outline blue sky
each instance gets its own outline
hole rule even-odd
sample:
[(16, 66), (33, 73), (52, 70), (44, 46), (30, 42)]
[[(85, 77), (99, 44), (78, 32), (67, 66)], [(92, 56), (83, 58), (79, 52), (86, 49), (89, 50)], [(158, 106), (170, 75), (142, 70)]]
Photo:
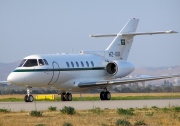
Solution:
[[(140, 19), (137, 31), (140, 32), (168, 30), (174, 30), (180, 32), (180, 1), (178, 0), (140, 0), (136, 1), (128, 0), (112, 0), (114, 1), (106, 0), (90, 1), (78, 0), (74, 1), (70, 0), (37, 0), (33, 0), (29, 1), (25, 0), (0, 0), (0, 62), (8, 63), (23, 59), (25, 56), (35, 54), (72, 53), (79, 53), (80, 50), (105, 50), (113, 39), (114, 38), (90, 38), (88, 34), (95, 34), (118, 33), (127, 21), (132, 18), (136, 18)], [(128, 59), (131, 62), (137, 67), (148, 66), (148, 67), (171, 66), (180, 65), (180, 60), (179, 56), (180, 52), (180, 33), (179, 34), (144, 36), (139, 36), (135, 37)]]

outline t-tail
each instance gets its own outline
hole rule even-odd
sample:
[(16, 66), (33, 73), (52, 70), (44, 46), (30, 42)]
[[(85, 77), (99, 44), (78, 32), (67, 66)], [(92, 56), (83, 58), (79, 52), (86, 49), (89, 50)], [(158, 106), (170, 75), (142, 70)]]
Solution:
[(163, 31), (149, 32), (136, 32), (137, 24), (138, 26), (139, 19), (136, 19), (134, 18), (129, 20), (118, 34), (111, 34), (95, 35), (91, 35), (91, 37), (113, 37), (115, 36), (114, 40), (111, 43), (107, 48), (105, 51), (108, 53), (108, 57), (107, 57), (110, 61), (115, 60), (122, 60), (126, 61), (128, 57), (133, 41), (134, 36), (137, 35), (146, 35), (161, 34), (178, 33), (176, 32), (171, 30), (167, 31)]

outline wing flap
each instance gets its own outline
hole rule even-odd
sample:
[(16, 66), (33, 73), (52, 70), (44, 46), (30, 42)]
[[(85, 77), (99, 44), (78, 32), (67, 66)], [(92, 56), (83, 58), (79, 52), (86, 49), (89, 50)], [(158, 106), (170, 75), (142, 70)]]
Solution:
[(111, 80), (112, 81), (106, 80), (94, 82), (80, 82), (78, 85), (78, 87), (82, 88), (93, 87), (99, 87), (110, 86), (119, 85), (131, 83), (140, 82), (148, 81), (157, 80), (169, 78), (180, 77), (180, 74), (172, 74), (170, 75), (153, 76), (145, 77), (127, 78), (123, 79)]

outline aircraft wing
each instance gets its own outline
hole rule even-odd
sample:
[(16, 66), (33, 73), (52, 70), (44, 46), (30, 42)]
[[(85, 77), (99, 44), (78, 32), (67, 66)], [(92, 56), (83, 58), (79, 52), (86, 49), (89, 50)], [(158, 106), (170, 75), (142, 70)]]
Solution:
[(169, 78), (180, 77), (180, 74), (172, 74), (170, 75), (153, 76), (145, 77), (127, 78), (122, 79), (110, 80), (105, 80), (94, 82), (80, 82), (78, 85), (78, 87), (82, 88), (93, 87), (104, 87), (118, 85), (127, 84), (129, 83), (142, 82), (156, 80), (164, 79)]

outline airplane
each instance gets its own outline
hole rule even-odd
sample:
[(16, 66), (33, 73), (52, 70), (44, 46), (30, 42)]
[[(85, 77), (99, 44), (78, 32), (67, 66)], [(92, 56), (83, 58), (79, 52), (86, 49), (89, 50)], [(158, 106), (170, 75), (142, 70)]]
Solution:
[(33, 102), (34, 98), (32, 94), (32, 87), (54, 87), (60, 91), (62, 101), (72, 101), (72, 92), (83, 92), (92, 89), (101, 89), (100, 96), (101, 100), (111, 100), (111, 94), (108, 90), (113, 87), (112, 86), (137, 82), (142, 82), (170, 78), (176, 77), (180, 77), (180, 74), (163, 75), (159, 76), (153, 76), (130, 78), (122, 78), (132, 73), (135, 68), (133, 64), (127, 61), (128, 56), (132, 45), (134, 36), (141, 35), (145, 35), (164, 34), (179, 33), (172, 30), (167, 31), (145, 32), (135, 32), (138, 24), (139, 20), (134, 18), (128, 21), (119, 33), (115, 34), (104, 34), (90, 35), (90, 37), (115, 37), (109, 46), (103, 51), (82, 51), (78, 54), (50, 54), (32, 55), (25, 57), (17, 68), (12, 72), (9, 75), (6, 82), (18, 86), (27, 86), (27, 93), (24, 98), (24, 102)]

